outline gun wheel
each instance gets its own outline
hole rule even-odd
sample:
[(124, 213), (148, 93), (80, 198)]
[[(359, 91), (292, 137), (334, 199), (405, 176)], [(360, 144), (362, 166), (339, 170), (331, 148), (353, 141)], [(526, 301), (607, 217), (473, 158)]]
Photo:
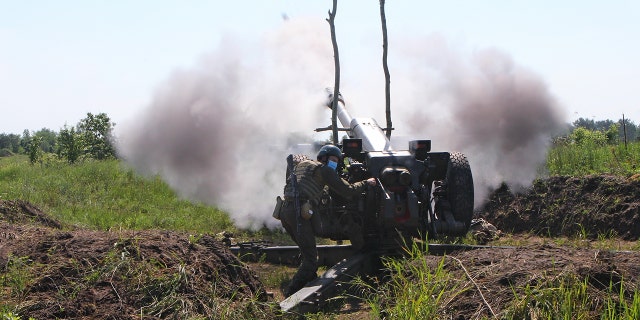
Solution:
[(464, 154), (457, 152), (451, 152), (446, 175), (447, 197), (451, 206), (452, 213), (456, 221), (463, 222), (465, 226), (464, 233), (459, 236), (463, 236), (469, 229), (473, 215), (474, 199), (474, 191), (472, 174), (468, 160)]

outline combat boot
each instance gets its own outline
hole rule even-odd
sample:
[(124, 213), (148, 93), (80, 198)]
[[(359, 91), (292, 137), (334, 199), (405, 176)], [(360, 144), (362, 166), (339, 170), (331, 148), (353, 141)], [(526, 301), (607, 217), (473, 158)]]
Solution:
[(283, 291), (284, 297), (288, 297), (292, 295), (304, 287), (307, 283), (312, 281), (316, 279), (318, 275), (314, 274), (310, 274), (307, 276), (303, 278), (304, 277), (294, 277), (289, 284)]

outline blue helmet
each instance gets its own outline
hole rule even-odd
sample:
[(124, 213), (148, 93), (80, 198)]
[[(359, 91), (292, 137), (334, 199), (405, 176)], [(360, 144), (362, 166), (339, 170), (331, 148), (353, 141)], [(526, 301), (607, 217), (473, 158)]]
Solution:
[(324, 145), (319, 151), (317, 155), (317, 160), (320, 161), (323, 157), (334, 156), (338, 157), (341, 161), (342, 159), (342, 154), (341, 150), (337, 147), (333, 145)]

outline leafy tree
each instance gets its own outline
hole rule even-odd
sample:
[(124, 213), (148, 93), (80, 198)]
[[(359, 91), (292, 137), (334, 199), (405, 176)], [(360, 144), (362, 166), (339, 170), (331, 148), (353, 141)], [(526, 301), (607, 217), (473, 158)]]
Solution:
[(625, 135), (625, 130), (626, 132), (626, 137), (627, 141), (634, 141), (638, 136), (638, 128), (636, 124), (632, 121), (628, 119), (624, 119), (624, 122), (621, 118), (618, 122), (619, 126), (618, 125), (620, 139), (624, 141)]
[(86, 149), (85, 152), (95, 159), (101, 160), (115, 157), (115, 149), (112, 144), (112, 129), (115, 124), (111, 122), (110, 118), (104, 113), (94, 115), (91, 113), (87, 113), (87, 117), (81, 120), (78, 126), (78, 131), (82, 136), (83, 143)]
[(27, 149), (29, 157), (31, 164), (35, 164), (37, 161), (41, 160), (43, 152), (42, 153), (41, 147), (42, 141), (42, 137), (36, 136), (32, 136), (28, 144), (28, 149)]
[(10, 151), (13, 153), (19, 153), (20, 151), (20, 141), (21, 139), (19, 135), (15, 134), (7, 134), (3, 133), (1, 134), (0, 135), (0, 149), (5, 149)]
[(76, 132), (75, 128), (71, 127), (70, 128), (65, 125), (65, 126), (60, 132), (57, 138), (57, 147), (58, 156), (65, 159), (72, 164), (76, 162), (79, 159), (83, 152), (82, 136)]
[[(629, 119), (621, 119), (616, 122), (608, 119), (596, 121), (584, 118), (580, 118), (572, 123), (570, 132), (572, 132), (579, 128), (583, 128), (592, 131), (600, 131), (604, 133), (608, 144), (617, 143), (624, 140), (625, 136), (625, 129), (627, 141), (632, 141), (636, 139), (640, 139), (640, 131), (635, 123)], [(617, 132), (614, 134), (612, 127), (617, 128)], [(622, 127), (624, 123), (625, 127)]]
[(592, 130), (587, 129), (583, 127), (577, 127), (569, 136), (570, 140), (576, 144), (582, 146), (592, 145), (596, 145), (600, 146), (605, 145), (607, 140), (605, 135), (602, 131)]
[(600, 120), (595, 122), (595, 130), (603, 131), (603, 132), (608, 130), (612, 127), (611, 126), (615, 124), (615, 122), (609, 119), (605, 120)]
[(41, 146), (42, 151), (49, 153), (53, 153), (55, 151), (55, 147), (57, 135), (57, 133), (51, 130), (46, 128), (42, 128), (41, 130), (34, 133), (33, 136), (36, 136), (41, 138), (42, 139)]
[(609, 128), (606, 132), (604, 132), (606, 139), (607, 144), (614, 144), (618, 143), (619, 139), (619, 125), (616, 123), (612, 123)]
[(577, 128), (583, 128), (589, 130), (596, 130), (595, 120), (586, 119), (581, 117), (573, 122), (573, 126)]
[(22, 137), (20, 141), (20, 145), (24, 151), (28, 150), (29, 144), (29, 143), (31, 140), (31, 134), (29, 130), (25, 129), (23, 132), (23, 133)]

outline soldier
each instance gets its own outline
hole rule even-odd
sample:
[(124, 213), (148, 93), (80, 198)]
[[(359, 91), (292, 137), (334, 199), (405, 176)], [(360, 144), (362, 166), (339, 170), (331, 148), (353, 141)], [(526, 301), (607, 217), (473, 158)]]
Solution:
[(318, 232), (317, 215), (300, 214), (300, 208), (296, 209), (295, 198), (296, 190), (298, 195), (298, 206), (303, 208), (305, 203), (319, 201), (325, 186), (329, 187), (333, 192), (347, 199), (362, 193), (367, 185), (375, 186), (377, 181), (373, 178), (350, 184), (339, 176), (337, 172), (338, 164), (342, 162), (342, 152), (338, 147), (331, 145), (324, 145), (317, 154), (317, 161), (309, 160), (302, 161), (293, 168), (296, 179), (296, 183), (291, 183), (289, 171), (285, 188), (285, 196), (280, 215), (281, 222), (286, 231), (296, 243), (300, 249), (302, 257), (302, 261), (296, 273), (293, 277), (288, 287), (284, 290), (284, 294), (288, 297), (303, 287), (308, 282), (317, 277), (318, 261), (315, 236)]

